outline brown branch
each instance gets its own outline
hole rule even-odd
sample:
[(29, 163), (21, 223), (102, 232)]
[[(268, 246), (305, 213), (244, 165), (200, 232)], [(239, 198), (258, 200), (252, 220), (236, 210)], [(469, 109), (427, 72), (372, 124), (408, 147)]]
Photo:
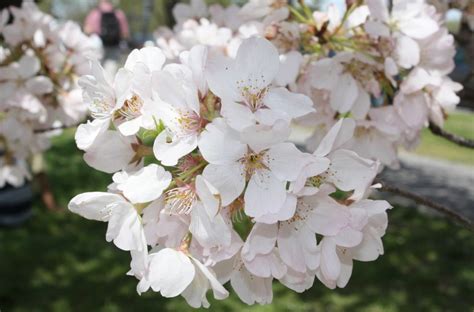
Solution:
[(76, 127), (78, 125), (61, 125), (63, 126), (53, 127), (46, 128), (40, 129), (36, 129), (33, 131), (35, 134), (39, 134), (49, 132), (58, 130), (62, 130)]
[(472, 221), (445, 206), (444, 206), (429, 199), (409, 191), (392, 185), (390, 185), (385, 182), (378, 179), (377, 183), (383, 184), (379, 191), (389, 192), (410, 199), (419, 204), (421, 204), (427, 207), (435, 210), (439, 212), (453, 220), (468, 229), (474, 232), (474, 225)]
[(435, 135), (442, 137), (456, 144), (461, 146), (470, 148), (474, 148), (474, 140), (473, 140), (456, 135), (446, 131), (431, 121), (429, 123), (429, 128), (431, 132)]

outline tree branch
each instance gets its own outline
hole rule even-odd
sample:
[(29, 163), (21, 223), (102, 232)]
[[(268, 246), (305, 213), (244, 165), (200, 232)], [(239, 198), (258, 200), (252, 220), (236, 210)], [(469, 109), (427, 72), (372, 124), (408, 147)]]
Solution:
[(409, 191), (389, 184), (379, 179), (378, 178), (376, 182), (381, 184), (383, 186), (378, 190), (388, 192), (399, 195), (412, 200), (417, 203), (425, 206), (435, 210), (455, 221), (466, 228), (474, 232), (474, 225), (472, 221), (467, 218), (448, 208), (427, 198), (424, 197)]
[(470, 148), (474, 148), (474, 140), (468, 139), (448, 132), (444, 130), (434, 123), (430, 121), (429, 124), (429, 128), (432, 133), (436, 135), (444, 138), (458, 145)]

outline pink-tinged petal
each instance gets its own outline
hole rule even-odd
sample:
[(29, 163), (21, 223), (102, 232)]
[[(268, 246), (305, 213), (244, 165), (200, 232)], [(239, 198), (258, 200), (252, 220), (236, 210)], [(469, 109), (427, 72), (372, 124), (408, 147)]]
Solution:
[(106, 130), (102, 135), (98, 137), (94, 144), (89, 148), (84, 156), (85, 162), (90, 166), (100, 171), (111, 173), (127, 168), (135, 153), (131, 146), (132, 142), (125, 138), (123, 138), (115, 131)]
[(22, 56), (18, 63), (19, 64), (18, 68), (18, 72), (19, 76), (23, 79), (27, 79), (33, 77), (40, 69), (41, 64), (40, 63), (39, 59), (35, 56), (27, 54), (23, 55), (25, 56)]
[(359, 94), (351, 110), (351, 112), (354, 118), (359, 120), (361, 119), (365, 119), (366, 116), (371, 106), (371, 101), (370, 96), (368, 92), (362, 89), (359, 89)]
[(250, 85), (258, 90), (265, 88), (267, 86), (273, 81), (277, 74), (279, 69), (279, 55), (275, 46), (265, 39), (256, 37), (253, 37), (243, 41), (238, 50), (235, 60), (235, 70), (237, 70), (239, 80), (243, 81), (243, 85)]
[(337, 81), (342, 71), (342, 66), (331, 58), (325, 58), (316, 62), (311, 68), (312, 73), (314, 77), (311, 81), (311, 83), (314, 88), (321, 89), (331, 90), (338, 83)]
[(349, 111), (352, 107), (358, 96), (359, 92), (359, 88), (357, 83), (351, 75), (347, 74), (343, 74), (339, 79), (335, 87), (331, 90), (330, 103), (331, 107), (341, 113), (345, 113)]
[(129, 70), (133, 70), (137, 63), (143, 63), (148, 67), (150, 71), (157, 71), (161, 69), (165, 62), (166, 58), (160, 48), (154, 47), (145, 47), (139, 50), (135, 48), (128, 56), (124, 67)]
[(291, 130), (287, 123), (281, 120), (276, 122), (273, 126), (257, 125), (251, 126), (246, 128), (240, 132), (240, 136), (241, 142), (246, 143), (250, 147), (252, 151), (258, 153), (288, 139), (290, 134)]
[(276, 85), (284, 87), (295, 82), (299, 74), (301, 63), (303, 61), (303, 57), (300, 52), (296, 51), (290, 51), (289, 53), (280, 55), (280, 66), (279, 71), (277, 75), (274, 80), (274, 82)]
[[(206, 264), (211, 265), (217, 266), (221, 263), (226, 261), (229, 259), (233, 258), (236, 254), (240, 252), (241, 248), (242, 248), (243, 242), (239, 235), (235, 230), (231, 230), (231, 241), (230, 245), (225, 248), (216, 248), (209, 250), (203, 250), (203, 256), (208, 257)], [(218, 273), (219, 280), (220, 282), (222, 276)], [(224, 276), (225, 279), (228, 276)]]
[(140, 218), (135, 209), (130, 203), (123, 201), (111, 205), (112, 213), (111, 217), (110, 217), (106, 234), (106, 239), (108, 242), (113, 241), (117, 247), (123, 250), (138, 250), (138, 251), (146, 249), (146, 240), (142, 224)]
[(399, 24), (400, 31), (406, 35), (415, 39), (424, 39), (438, 31), (439, 27), (436, 21), (429, 17), (418, 17), (412, 18), (403, 19)]
[(44, 76), (36, 76), (26, 81), (25, 85), (28, 90), (29, 91), (34, 94), (39, 95), (50, 93), (53, 91), (53, 84), (51, 80), (48, 77)]
[(279, 122), (283, 122), (290, 125), (291, 119), (288, 114), (282, 111), (278, 111), (267, 108), (260, 108), (254, 113), (255, 121), (256, 119), (256, 124), (267, 127), (273, 126), (275, 123)]
[(351, 213), (350, 220), (350, 224), (353, 229), (361, 231), (367, 224), (369, 215), (367, 211), (365, 209), (361, 209), (351, 205), (350, 208), (350, 215)]
[(76, 131), (75, 136), (75, 141), (78, 148), (82, 150), (86, 150), (92, 146), (98, 137), (104, 133), (108, 128), (110, 120), (106, 119), (94, 119), (92, 122), (87, 120), (87, 123), (79, 125)]
[[(314, 233), (308, 231), (306, 227), (297, 227), (297, 224), (282, 222), (280, 226), (278, 234), (278, 247), (282, 260), (290, 267), (294, 270), (303, 273), (307, 271), (305, 252), (305, 246), (302, 244), (309, 243), (305, 241), (311, 241), (310, 243), (314, 244), (314, 248), (317, 245)], [(301, 229), (304, 233), (299, 233)]]
[(421, 91), (413, 94), (404, 96), (399, 94), (394, 100), (394, 106), (404, 123), (409, 127), (415, 130), (419, 130), (424, 127), (427, 122), (429, 112), (428, 111), (425, 95)]
[(188, 286), (180, 295), (185, 299), (189, 306), (197, 309), (203, 307), (207, 309), (211, 306), (207, 299), (206, 295), (209, 287), (209, 283), (207, 279), (202, 272), (198, 269), (196, 269), (195, 276), (193, 280)]
[(181, 64), (169, 64), (165, 66), (164, 71), (169, 72), (172, 76), (174, 80), (178, 85), (182, 93), (181, 97), (184, 97), (184, 101), (180, 104), (181, 103), (173, 103), (175, 107), (179, 107), (185, 105), (189, 108), (193, 110), (198, 115), (200, 110), (199, 105), (199, 98), (197, 86), (193, 80), (193, 74), (191, 70), (186, 66)]
[(386, 76), (391, 80), (393, 86), (397, 84), (394, 82), (392, 77), (398, 75), (399, 71), (397, 65), (394, 60), (393, 58), (389, 57), (385, 59), (384, 64), (384, 71)]
[(409, 37), (405, 36), (398, 36), (397, 38), (395, 51), (394, 52), (398, 65), (406, 69), (412, 68), (412, 67), (417, 65), (420, 61), (420, 48), (417, 42)]
[(205, 73), (210, 90), (223, 100), (234, 101), (238, 101), (240, 98), (240, 92), (237, 86), (238, 77), (237, 74), (238, 67), (235, 67), (235, 61), (219, 54), (210, 54), (206, 64)]
[(229, 126), (235, 129), (240, 131), (250, 126), (252, 126), (256, 124), (254, 113), (246, 106), (232, 101), (228, 101), (224, 99), (222, 102), (222, 106), (221, 113), (224, 118), (227, 122)]
[(163, 196), (154, 201), (146, 207), (143, 211), (142, 220), (147, 244), (153, 247), (157, 245), (159, 238), (157, 234), (158, 232), (160, 212), (164, 208), (165, 204), (165, 197)]
[(111, 204), (118, 202), (124, 201), (124, 198), (116, 194), (101, 192), (86, 192), (88, 193), (83, 193), (76, 196), (70, 201), (68, 205), (68, 209), (73, 212), (80, 215), (85, 218), (90, 220), (103, 221), (109, 221), (111, 209), (107, 207)]
[(408, 94), (416, 92), (421, 90), (425, 87), (429, 85), (441, 83), (436, 77), (432, 77), (427, 71), (419, 67), (417, 67), (412, 70), (408, 76), (401, 85), (401, 89), (404, 94)]
[(368, 262), (369, 261), (373, 261), (377, 259), (379, 255), (383, 255), (384, 251), (382, 240), (374, 228), (370, 227), (364, 231), (363, 241), (355, 248), (351, 249), (352, 256), (355, 260)]
[(291, 269), (291, 267), (289, 267), (284, 277), (279, 280), (282, 284), (296, 292), (302, 293), (306, 290), (310, 289), (314, 283), (314, 274), (308, 273), (301, 273)]
[(138, 117), (130, 120), (125, 121), (119, 125), (117, 127), (120, 132), (125, 136), (129, 136), (134, 135), (139, 131), (142, 124), (142, 115)]
[(153, 151), (155, 156), (163, 165), (168, 166), (175, 166), (178, 162), (180, 158), (190, 153), (197, 147), (198, 143), (197, 137), (196, 135), (192, 135), (180, 138), (180, 137), (175, 138), (170, 142), (168, 142), (169, 135), (166, 131), (162, 131), (155, 139), (153, 147)]
[(266, 255), (258, 255), (251, 261), (246, 261), (244, 258), (244, 263), (249, 272), (254, 275), (258, 277), (268, 278), (271, 277), (277, 278), (281, 278), (285, 275), (287, 270), (285, 265), (280, 258), (275, 250), (270, 253)]
[(0, 83), (0, 99), (4, 100), (9, 98), (16, 92), (17, 88), (16, 84), (14, 82), (10, 81), (8, 81)]
[(377, 214), (385, 213), (387, 209), (391, 209), (393, 207), (387, 201), (383, 200), (370, 200), (366, 199), (354, 203), (349, 207), (354, 208), (355, 208), (367, 211), (367, 214), (370, 216)]
[(327, 197), (325, 199), (318, 201), (313, 213), (309, 217), (306, 221), (309, 227), (315, 232), (322, 235), (330, 236), (337, 235), (341, 229), (349, 225), (350, 219), (350, 215), (348, 209), (334, 201), (332, 198)]
[(256, 303), (263, 304), (267, 304), (271, 303), (273, 298), (272, 287), (272, 278), (263, 278), (257, 277), (251, 274), (242, 264), (242, 268), (237, 270), (232, 274), (231, 281), (231, 285), (234, 290), (240, 299), (245, 303), (249, 305)]
[(160, 197), (163, 192), (169, 185), (171, 181), (171, 174), (162, 167), (155, 164), (151, 164), (130, 175), (124, 183), (120, 183), (117, 188), (122, 191), (125, 197), (133, 203), (145, 203), (150, 202)]
[(212, 123), (207, 125), (205, 131), (202, 132), (198, 145), (203, 156), (210, 164), (230, 164), (235, 162), (244, 156), (247, 151), (247, 146), (239, 142), (233, 130), (228, 127), (222, 119), (215, 119)]
[(362, 6), (359, 6), (354, 10), (352, 12), (349, 16), (346, 23), (347, 27), (351, 29), (355, 27), (357, 27), (365, 23), (365, 22), (370, 15), (370, 12), (368, 6), (364, 5), (360, 5)]
[(379, 37), (389, 37), (390, 35), (390, 30), (388, 26), (378, 21), (369, 20), (364, 24), (364, 28), (367, 33), (368, 34), (372, 37), (378, 38)]
[(211, 219), (204, 206), (200, 202), (193, 207), (191, 214), (191, 222), (188, 230), (193, 234), (193, 237), (198, 241), (200, 245), (206, 248), (219, 247), (226, 247), (230, 245), (231, 239), (231, 233), (229, 227), (221, 215), (217, 215)]
[(266, 214), (277, 212), (284, 204), (287, 196), (286, 191), (286, 183), (276, 178), (271, 171), (263, 169), (253, 174), (247, 186), (244, 197), (245, 203), (245, 207), (244, 209), (246, 214), (252, 217), (259, 217)]
[(219, 300), (222, 300), (228, 297), (229, 293), (228, 292), (221, 284), (217, 279), (214, 272), (210, 269), (205, 266), (197, 260), (193, 258), (192, 257), (193, 262), (194, 262), (197, 269), (200, 270), (207, 279), (213, 291), (214, 297)]
[(319, 175), (324, 172), (329, 168), (330, 162), (329, 158), (321, 157), (314, 156), (310, 157), (308, 161), (310, 162), (300, 173), (296, 180), (290, 185), (290, 190), (295, 193), (298, 193), (304, 189), (306, 182), (308, 178), (313, 177)]
[(324, 237), (321, 242), (321, 262), (320, 266), (322, 274), (327, 280), (332, 281), (336, 281), (340, 275), (341, 269), (341, 263), (336, 251), (336, 245), (333, 239), (329, 237)]
[(151, 73), (147, 65), (143, 63), (139, 62), (134, 66), (133, 75), (133, 80), (131, 86), (134, 93), (139, 96), (143, 99), (150, 99), (152, 95)]
[(352, 258), (347, 254), (342, 254), (338, 252), (339, 257), (341, 261), (341, 272), (339, 277), (337, 281), (337, 287), (342, 288), (344, 288), (347, 284), (352, 274), (353, 264)]
[(361, 243), (363, 237), (362, 232), (356, 230), (348, 226), (339, 231), (339, 233), (335, 236), (334, 237), (334, 242), (339, 246), (350, 248), (348, 247), (354, 247)]
[(282, 87), (276, 88), (271, 88), (265, 96), (263, 100), (266, 106), (275, 111), (284, 114), (288, 115), (290, 119), (304, 116), (315, 111), (313, 104), (310, 98), (305, 95), (291, 92), (287, 89)]
[(270, 148), (265, 155), (267, 164), (269, 168), (276, 177), (281, 181), (292, 181), (296, 180), (302, 170), (309, 162), (309, 160), (304, 153), (300, 152), (293, 143), (280, 143)]
[(115, 76), (114, 83), (114, 88), (116, 96), (116, 101), (114, 109), (120, 109), (123, 105), (125, 101), (129, 98), (131, 89), (132, 88), (134, 76), (132, 72), (121, 67), (117, 72)]
[(242, 249), (242, 258), (247, 261), (251, 261), (258, 255), (265, 255), (270, 253), (274, 249), (277, 238), (278, 224), (266, 224), (256, 223), (253, 227)]
[(321, 141), (318, 147), (314, 153), (315, 156), (323, 157), (327, 155), (332, 151), (338, 148), (351, 139), (353, 135), (355, 127), (355, 120), (346, 118), (345, 119), (341, 119), (330, 129), (326, 135)]
[(205, 77), (205, 69), (208, 56), (208, 50), (207, 46), (202, 45), (198, 45), (193, 47), (190, 51), (185, 51), (180, 54), (180, 61), (191, 69), (193, 76), (194, 83), (198, 86), (198, 89), (201, 94), (206, 94), (208, 90), (208, 86)]
[(207, 180), (218, 190), (221, 197), (223, 207), (231, 203), (241, 194), (244, 189), (245, 185), (245, 176), (244, 170), (238, 162), (226, 165), (216, 165), (210, 164), (206, 166), (203, 172), (203, 177)]
[(158, 243), (164, 246), (179, 248), (182, 242), (182, 238), (189, 232), (189, 220), (188, 216), (171, 215), (167, 213), (163, 210), (161, 210), (158, 223), (156, 226), (156, 234), (159, 238)]
[(355, 193), (363, 192), (371, 183), (377, 173), (377, 163), (371, 160), (360, 157), (354, 152), (340, 149), (330, 154), (331, 164), (327, 176), (327, 181), (333, 183), (341, 190), (346, 191), (355, 190)]
[(260, 223), (273, 224), (279, 221), (283, 221), (293, 218), (296, 208), (297, 201), (297, 197), (288, 193), (284, 205), (275, 213), (271, 213), (263, 215), (259, 217), (255, 218), (255, 221)]
[[(167, 66), (167, 70), (153, 72), (152, 77), (152, 81), (153, 95), (177, 109), (185, 109), (190, 108), (187, 104), (192, 92), (191, 81), (192, 74), (188, 68), (186, 73), (179, 73), (178, 71), (184, 67), (179, 67), (179, 68)], [(182, 76), (182, 80), (179, 80), (177, 76)], [(193, 93), (197, 96), (197, 90)]]
[(169, 248), (165, 248), (155, 254), (150, 255), (151, 258), (149, 272), (149, 279), (153, 290), (157, 292), (161, 292), (162, 296), (169, 298), (179, 296), (193, 280), (195, 275), (195, 268), (190, 259), (183, 253)]
[(386, 2), (385, 0), (366, 0), (371, 16), (375, 19), (384, 22), (388, 21), (389, 17), (389, 13)]
[(235, 259), (239, 256), (237, 255), (234, 256), (217, 262), (216, 263), (212, 268), (215, 273), (218, 280), (221, 284), (225, 284), (230, 280), (234, 270)]
[(198, 175), (195, 180), (195, 185), (196, 193), (204, 206), (208, 215), (211, 219), (217, 216), (220, 207), (219, 194), (218, 190), (208, 181), (201, 175)]

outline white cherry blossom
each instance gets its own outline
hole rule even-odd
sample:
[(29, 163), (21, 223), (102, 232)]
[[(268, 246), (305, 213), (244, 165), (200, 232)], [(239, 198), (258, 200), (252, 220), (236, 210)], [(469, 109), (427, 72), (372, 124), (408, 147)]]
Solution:
[(313, 111), (311, 100), (302, 94), (295, 94), (282, 87), (274, 87), (270, 85), (278, 74), (279, 64), (278, 51), (267, 41), (260, 38), (249, 38), (239, 48), (235, 60), (224, 59), (218, 57), (208, 60), (207, 75), (210, 90), (222, 99), (222, 115), (233, 128), (241, 130), (258, 122), (267, 125), (272, 125), (279, 119), (289, 122), (293, 118), (301, 117)]

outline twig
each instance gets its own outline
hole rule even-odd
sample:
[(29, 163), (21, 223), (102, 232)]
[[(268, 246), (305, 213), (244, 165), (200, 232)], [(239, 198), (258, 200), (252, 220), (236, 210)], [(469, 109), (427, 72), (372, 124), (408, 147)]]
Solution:
[(409, 191), (392, 185), (390, 185), (383, 181), (378, 178), (376, 182), (381, 184), (382, 186), (379, 190), (399, 195), (405, 197), (425, 206), (433, 209), (441, 213), (462, 225), (463, 226), (472, 231), (474, 231), (474, 225), (472, 221), (452, 210), (444, 206), (429, 199)]
[(434, 134), (438, 136), (442, 137), (458, 145), (470, 148), (474, 148), (474, 140), (468, 139), (448, 132), (444, 130), (434, 123), (430, 121), (429, 126), (430, 131)]
[(36, 129), (33, 131), (35, 134), (49, 132), (58, 130), (62, 130), (76, 127), (78, 125), (61, 125), (63, 126), (53, 127), (46, 128), (40, 129)]

